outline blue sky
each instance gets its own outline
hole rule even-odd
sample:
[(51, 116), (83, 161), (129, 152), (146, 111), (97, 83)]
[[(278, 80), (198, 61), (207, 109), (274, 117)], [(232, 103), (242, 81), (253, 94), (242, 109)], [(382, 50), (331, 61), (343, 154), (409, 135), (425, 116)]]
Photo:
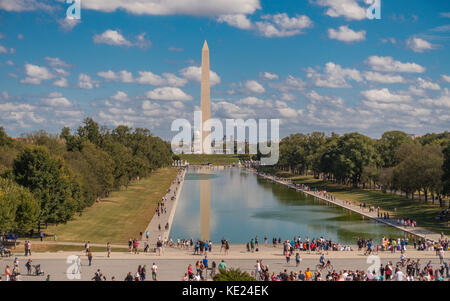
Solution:
[(342, 133), (356, 131), (378, 138), (384, 131), (397, 129), (416, 134), (448, 130), (450, 123), (450, 63), (448, 50), (450, 34), (450, 1), (381, 0), (381, 20), (370, 20), (365, 16), (371, 0), (270, 0), (165, 0), (81, 0), (81, 21), (76, 22), (65, 19), (68, 5), (64, 1), (0, 0), (0, 124), (13, 136), (42, 129), (57, 134), (64, 125), (76, 128), (87, 115), (110, 127), (124, 124), (134, 127), (145, 127), (166, 139), (171, 138), (170, 125), (175, 118), (193, 119), (193, 112), (200, 103), (199, 70), (203, 40), (207, 40), (211, 51), (212, 87), (212, 116), (220, 118), (279, 118), (281, 122), (281, 137), (298, 132), (324, 131)]

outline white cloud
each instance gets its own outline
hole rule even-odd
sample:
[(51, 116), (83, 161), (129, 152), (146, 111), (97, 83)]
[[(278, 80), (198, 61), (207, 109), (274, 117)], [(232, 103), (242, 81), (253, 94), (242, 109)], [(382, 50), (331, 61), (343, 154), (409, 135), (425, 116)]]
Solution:
[(146, 33), (141, 33), (136, 37), (136, 41), (135, 46), (145, 49), (151, 47), (152, 44), (150, 40), (146, 38)]
[(70, 75), (71, 74), (67, 71), (61, 68), (54, 68), (54, 71), (59, 75), (63, 77), (66, 77)]
[(27, 77), (25, 79), (21, 80), (21, 83), (30, 84), (41, 84), (42, 81), (51, 79), (53, 76), (48, 70), (46, 67), (42, 67), (37, 65), (30, 64), (26, 64), (25, 66), (26, 72)]
[(264, 107), (268, 108), (272, 107), (272, 103), (270, 101), (266, 101), (262, 99), (255, 97), (251, 96), (249, 97), (243, 98), (237, 101), (236, 104), (239, 105), (245, 105), (251, 107), (260, 107), (260, 108)]
[(42, 104), (53, 107), (68, 107), (72, 106), (71, 102), (60, 93), (56, 92), (52, 92), (54, 93), (50, 93), (47, 98), (43, 98), (41, 101)]
[(103, 78), (108, 81), (117, 81), (125, 83), (130, 83), (134, 81), (133, 78), (132, 73), (128, 71), (124, 70), (117, 72), (117, 73), (111, 70), (107, 71), (98, 72), (97, 74), (98, 76)]
[(331, 17), (344, 17), (350, 20), (361, 20), (366, 18), (366, 10), (358, 4), (356, 0), (317, 0), (316, 3), (321, 6), (328, 7), (325, 14)]
[(0, 0), (0, 9), (5, 10), (11, 12), (16, 12), (31, 11), (39, 9), (46, 10), (51, 10), (52, 8), (51, 6), (47, 4), (42, 2), (43, 1), (39, 2), (36, 0)]
[(211, 105), (212, 111), (217, 115), (230, 118), (239, 119), (241, 118), (244, 119), (256, 113), (255, 112), (254, 110), (249, 108), (242, 108), (235, 104), (229, 102), (223, 101), (219, 101), (221, 102), (212, 102)]
[(411, 49), (415, 52), (421, 53), (427, 50), (432, 50), (436, 48), (436, 46), (425, 40), (420, 38), (414, 37), (409, 38), (406, 43), (407, 47)]
[(173, 0), (116, 0), (112, 1), (94, 0), (83, 0), (83, 8), (108, 12), (112, 12), (119, 9), (123, 9), (130, 13), (140, 15), (144, 14), (151, 15), (183, 15), (206, 16), (215, 16), (231, 14), (253, 14), (256, 10), (261, 8), (260, 0), (211, 0), (207, 1), (201, 0), (191, 0), (187, 1)]
[(72, 67), (69, 64), (61, 60), (60, 58), (56, 57), (45, 57), (45, 60), (48, 61), (49, 65), (52, 67), (67, 67), (65, 68)]
[(296, 35), (304, 33), (303, 29), (309, 28), (313, 26), (313, 23), (308, 16), (304, 15), (297, 15), (294, 17), (290, 17), (285, 13), (279, 13), (281, 14), (269, 15), (265, 15), (261, 17), (264, 21), (255, 23), (258, 30), (263, 36), (268, 37), (287, 37)]
[(242, 14), (236, 14), (232, 15), (222, 15), (216, 20), (220, 23), (227, 23), (228, 25), (242, 29), (250, 29), (252, 28), (252, 24), (250, 20), (248, 19), (246, 15)]
[(287, 93), (283, 93), (282, 92), (281, 97), (280, 99), (286, 101), (291, 101), (295, 100), (295, 96), (293, 94)]
[(183, 101), (192, 100), (193, 98), (180, 89), (175, 87), (164, 87), (160, 88), (157, 88), (146, 93), (146, 97), (150, 99), (157, 100), (167, 100), (169, 101), (174, 100)]
[(373, 70), (385, 72), (393, 72), (416, 73), (422, 73), (426, 71), (426, 68), (422, 66), (415, 63), (403, 63), (399, 61), (395, 61), (392, 57), (370, 56), (366, 62)]
[(132, 43), (125, 38), (123, 36), (119, 31), (109, 29), (102, 33), (103, 34), (98, 34), (94, 35), (93, 39), (95, 43), (102, 43), (110, 45), (119, 46), (132, 46)]
[[(440, 96), (438, 98), (432, 99), (433, 98), (422, 99), (420, 102), (432, 107), (435, 107), (450, 108), (450, 92), (448, 88), (445, 88), (442, 92)], [(448, 110), (445, 111), (448, 112)]]
[(7, 54), (8, 52), (7, 48), (3, 47), (5, 46), (0, 45), (0, 53), (2, 53)]
[(156, 86), (160, 85), (164, 85), (165, 81), (162, 77), (153, 73), (149, 71), (140, 71), (138, 72), (139, 76), (140, 77), (136, 78), (136, 82), (142, 84), (154, 85)]
[(386, 74), (376, 72), (369, 71), (364, 73), (364, 76), (366, 80), (379, 83), (391, 84), (398, 83), (404, 83), (406, 82), (404, 78), (400, 75)]
[(111, 96), (111, 99), (118, 101), (125, 102), (131, 101), (130, 100), (128, 96), (125, 92), (121, 91), (117, 91), (117, 93), (115, 95)]
[(258, 82), (255, 80), (247, 80), (245, 84), (245, 88), (246, 88), (248, 92), (253, 93), (261, 94), (265, 92), (265, 88)]
[(335, 97), (325, 96), (319, 94), (315, 91), (313, 90), (306, 94), (306, 96), (307, 98), (311, 100), (312, 100), (313, 103), (320, 102), (328, 104), (332, 104), (336, 106), (340, 106), (344, 104), (344, 103), (343, 99), (339, 97)]
[(82, 73), (80, 73), (78, 78), (79, 82), (78, 83), (78, 87), (84, 89), (92, 89), (99, 86), (97, 82), (92, 80), (90, 76), (86, 74)]
[(279, 108), (277, 109), (281, 116), (287, 118), (296, 118), (298, 115), (297, 111), (291, 108)]
[[(279, 83), (269, 83), (269, 87), (277, 89), (280, 91), (286, 94), (291, 90), (296, 91), (301, 91), (305, 89), (306, 84), (301, 78), (297, 78), (291, 75), (288, 75), (284, 81)], [(289, 94), (287, 97), (289, 98), (293, 98), (293, 96)]]
[[(180, 74), (185, 78), (190, 81), (201, 82), (201, 67), (193, 66), (191, 66), (180, 70)], [(221, 79), (215, 71), (210, 70), (210, 85), (213, 86), (220, 83)]]
[(81, 19), (75, 19), (64, 18), (57, 20), (57, 21), (63, 31), (69, 32), (70, 31), (76, 26), (81, 23)]
[(442, 79), (447, 82), (450, 83), (450, 76), (448, 75), (446, 75), (442, 74)]
[(276, 74), (268, 72), (264, 72), (264, 74), (263, 72), (261, 76), (263, 79), (270, 80), (275, 80), (279, 78), (280, 77)]
[(174, 74), (170, 73), (164, 73), (162, 74), (166, 81), (166, 84), (170, 86), (174, 86), (181, 87), (186, 85), (188, 81), (187, 79), (178, 77)]
[(332, 62), (328, 62), (325, 67), (325, 74), (320, 74), (317, 70), (310, 68), (306, 70), (308, 78), (312, 79), (315, 86), (319, 87), (338, 88), (348, 88), (353, 87), (346, 81), (349, 79), (359, 82), (363, 81), (363, 79), (360, 72), (356, 69), (344, 68), (339, 65)]
[(412, 100), (411, 96), (407, 95), (403, 95), (397, 94), (391, 92), (386, 88), (380, 89), (382, 90), (375, 89), (363, 91), (361, 93), (366, 99), (371, 101), (390, 102), (408, 102)]
[(53, 85), (59, 87), (68, 87), (68, 82), (66, 78), (63, 77), (53, 82)]
[(348, 43), (353, 42), (366, 40), (366, 31), (364, 30), (358, 31), (354, 31), (347, 26), (341, 26), (337, 29), (339, 30), (331, 29), (333, 28), (328, 29), (328, 36), (330, 39), (334, 39)]
[(428, 81), (419, 77), (417, 80), (418, 82), (418, 86), (423, 89), (438, 90), (440, 90), (440, 88), (439, 84)]

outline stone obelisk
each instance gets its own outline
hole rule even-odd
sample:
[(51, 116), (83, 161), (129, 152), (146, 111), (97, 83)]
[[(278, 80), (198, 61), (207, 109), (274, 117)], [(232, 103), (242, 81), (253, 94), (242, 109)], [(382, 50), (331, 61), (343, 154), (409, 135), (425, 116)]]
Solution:
[(208, 44), (205, 39), (202, 51), (202, 57), (201, 80), (201, 100), (202, 122), (202, 154), (211, 154), (211, 140), (209, 136), (210, 135), (211, 127), (206, 123), (210, 118), (210, 61)]

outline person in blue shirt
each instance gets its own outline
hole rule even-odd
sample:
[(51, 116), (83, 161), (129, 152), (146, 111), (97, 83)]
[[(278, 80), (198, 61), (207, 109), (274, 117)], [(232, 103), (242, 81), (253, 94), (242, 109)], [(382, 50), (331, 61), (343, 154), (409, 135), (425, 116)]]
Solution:
[(208, 269), (208, 260), (206, 255), (205, 258), (203, 260), (203, 264), (206, 269)]

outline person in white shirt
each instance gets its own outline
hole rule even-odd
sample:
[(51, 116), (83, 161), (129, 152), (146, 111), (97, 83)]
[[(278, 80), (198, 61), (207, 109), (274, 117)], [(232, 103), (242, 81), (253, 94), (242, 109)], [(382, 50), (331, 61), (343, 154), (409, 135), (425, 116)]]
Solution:
[(404, 275), (402, 271), (398, 269), (396, 269), (395, 278), (396, 281), (403, 281)]

